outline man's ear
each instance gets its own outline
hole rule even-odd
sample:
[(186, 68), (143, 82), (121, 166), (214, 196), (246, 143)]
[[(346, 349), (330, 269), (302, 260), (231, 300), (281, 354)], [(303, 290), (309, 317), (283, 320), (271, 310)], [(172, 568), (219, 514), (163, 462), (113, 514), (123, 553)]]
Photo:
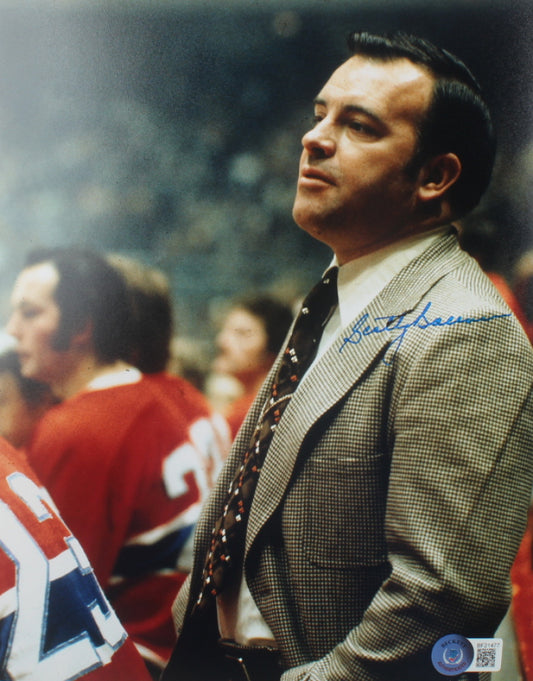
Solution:
[(442, 197), (458, 179), (462, 170), (462, 166), (460, 160), (456, 154), (450, 152), (434, 157), (425, 163), (420, 172), (420, 183), (418, 191), (418, 195), (421, 201), (428, 202)]

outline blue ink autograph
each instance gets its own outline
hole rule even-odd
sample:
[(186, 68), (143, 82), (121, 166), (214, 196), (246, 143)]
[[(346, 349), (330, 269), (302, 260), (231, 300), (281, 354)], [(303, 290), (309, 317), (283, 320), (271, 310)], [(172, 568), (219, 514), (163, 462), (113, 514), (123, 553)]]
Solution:
[[(493, 320), (512, 316), (512, 313), (477, 317), (456, 317), (452, 315), (445, 319), (438, 317), (431, 319), (427, 317), (433, 303), (428, 302), (424, 309), (413, 321), (405, 322), (406, 315), (396, 315), (374, 318), (374, 323), (378, 322), (376, 326), (369, 325), (369, 316), (367, 312), (353, 325), (351, 335), (344, 338), (339, 353), (348, 345), (358, 345), (364, 337), (385, 332), (399, 332), (389, 346), (389, 350), (394, 346), (393, 355), (399, 349), (407, 333), (411, 329), (426, 330), (430, 328), (454, 326), (460, 324), (469, 324), (494, 321)], [(386, 364), (390, 364), (384, 357), (382, 361)]]

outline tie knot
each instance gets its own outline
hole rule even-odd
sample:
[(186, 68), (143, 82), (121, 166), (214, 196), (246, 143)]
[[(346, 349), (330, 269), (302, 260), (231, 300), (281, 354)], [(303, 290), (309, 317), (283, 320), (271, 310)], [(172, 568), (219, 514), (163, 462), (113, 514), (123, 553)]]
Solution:
[(304, 318), (313, 318), (315, 324), (320, 328), (329, 315), (332, 309), (336, 306), (338, 298), (337, 293), (337, 287), (338, 267), (331, 267), (326, 272), (322, 278), (309, 293), (303, 301), (300, 316)]
[(327, 270), (322, 279), (322, 283), (326, 285), (336, 285), (338, 276), (338, 267), (334, 266)]
[(287, 361), (280, 368), (277, 383), (283, 384), (287, 382), (286, 379), (296, 376), (297, 379), (301, 378), (311, 362), (316, 352), (318, 343), (325, 325), (329, 319), (338, 302), (337, 289), (337, 279), (338, 267), (333, 267), (328, 270), (322, 278), (313, 288), (303, 301), (301, 309), (293, 328), (286, 352)]

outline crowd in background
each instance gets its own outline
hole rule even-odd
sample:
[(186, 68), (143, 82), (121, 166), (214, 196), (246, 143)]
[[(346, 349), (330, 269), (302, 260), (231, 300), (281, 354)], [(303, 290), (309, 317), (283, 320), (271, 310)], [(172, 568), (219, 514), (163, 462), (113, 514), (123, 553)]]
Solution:
[[(6, 311), (11, 284), (28, 248), (40, 245), (79, 244), (122, 253), (162, 269), (169, 278), (180, 334), (192, 338), (197, 348), (212, 341), (212, 320), (226, 299), (259, 289), (290, 298), (312, 285), (312, 273), (327, 265), (328, 251), (294, 226), (291, 216), (301, 136), (310, 125), (311, 103), (318, 84), (345, 55), (338, 38), (354, 20), (351, 3), (329, 2), (320, 8), (263, 9), (244, 3), (234, 9), (152, 12), (142, 7), (125, 11), (61, 6), (36, 12), (18, 6), (0, 16), (0, 40), (8, 58), (0, 63), (3, 96), (0, 101), (0, 303)], [(494, 235), (501, 245), (498, 266), (509, 277), (519, 253), (532, 245), (528, 194), (533, 172), (527, 129), (527, 93), (521, 73), (526, 71), (527, 51), (522, 32), (520, 4), (503, 10), (495, 6), (479, 9), (450, 3), (450, 8), (438, 7), (415, 15), (407, 9), (358, 8), (355, 20), (366, 26), (405, 26), (409, 31), (419, 27), (465, 58), (482, 80), (496, 118), (500, 151), (494, 183), (483, 204), (494, 221)]]

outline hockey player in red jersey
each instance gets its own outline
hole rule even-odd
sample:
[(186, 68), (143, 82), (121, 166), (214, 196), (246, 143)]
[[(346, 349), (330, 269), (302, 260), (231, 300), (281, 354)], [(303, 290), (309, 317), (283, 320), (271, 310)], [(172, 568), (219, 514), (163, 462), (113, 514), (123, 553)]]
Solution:
[(84, 551), (59, 516), (56, 507), (27, 464), (22, 454), (0, 438), (0, 678), (12, 681), (65, 681), (81, 678), (85, 681), (149, 681), (149, 675), (142, 660), (99, 586)]
[(14, 286), (8, 331), (15, 337), (23, 375), (47, 382), (63, 402), (49, 411), (39, 425), (28, 451), (29, 461), (49, 491), (69, 526), (82, 544), (111, 603), (156, 679), (172, 648), (174, 635), (171, 619), (171, 604), (189, 569), (187, 548), (208, 484), (204, 459), (189, 436), (190, 426), (185, 416), (170, 408), (154, 386), (138, 369), (123, 361), (134, 336), (128, 295), (121, 276), (102, 258), (86, 251), (54, 249), (32, 254)]
[(146, 266), (133, 259), (113, 254), (107, 259), (120, 273), (126, 282), (132, 303), (134, 322), (133, 342), (130, 355), (124, 358), (139, 369), (144, 375), (150, 378), (155, 389), (177, 415), (187, 421), (189, 437), (204, 460), (207, 474), (206, 485), (211, 488), (231, 444), (231, 431), (225, 419), (211, 407), (206, 397), (194, 386), (182, 377), (168, 372), (167, 368), (170, 362), (171, 344), (174, 331), (174, 324), (171, 295), (168, 279), (160, 270)]

